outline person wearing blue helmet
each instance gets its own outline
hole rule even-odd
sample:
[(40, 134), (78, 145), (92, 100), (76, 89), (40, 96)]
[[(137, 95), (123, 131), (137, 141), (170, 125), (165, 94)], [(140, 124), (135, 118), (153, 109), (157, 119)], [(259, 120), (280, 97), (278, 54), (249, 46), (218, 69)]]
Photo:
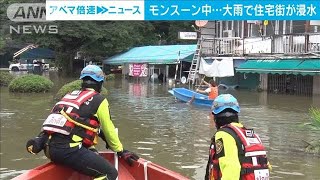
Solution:
[(214, 120), (217, 130), (216, 134), (212, 137), (209, 152), (209, 157), (206, 169), (205, 180), (214, 180), (218, 179), (227, 180), (240, 180), (269, 179), (269, 170), (271, 167), (267, 159), (266, 151), (258, 135), (251, 129), (245, 128), (239, 121), (238, 113), (240, 113), (240, 107), (236, 98), (230, 94), (221, 94), (215, 98), (212, 108), (212, 119)]
[(120, 141), (114, 125), (111, 119), (109, 108), (109, 104), (106, 98), (101, 95), (100, 92), (105, 79), (104, 74), (100, 67), (93, 65), (88, 65), (81, 71), (80, 78), (82, 80), (81, 89), (65, 95), (60, 101), (56, 103), (47, 119), (43, 122), (41, 136), (45, 138), (36, 138), (27, 142), (27, 150), (31, 153), (38, 153), (43, 146), (46, 157), (55, 163), (67, 166), (79, 172), (92, 177), (97, 180), (101, 180), (105, 179), (114, 180), (118, 177), (118, 172), (112, 164), (99, 155), (95, 147), (97, 143), (97, 137), (99, 136), (106, 142), (106, 146), (115, 152), (130, 165), (139, 158), (136, 154), (124, 149)]

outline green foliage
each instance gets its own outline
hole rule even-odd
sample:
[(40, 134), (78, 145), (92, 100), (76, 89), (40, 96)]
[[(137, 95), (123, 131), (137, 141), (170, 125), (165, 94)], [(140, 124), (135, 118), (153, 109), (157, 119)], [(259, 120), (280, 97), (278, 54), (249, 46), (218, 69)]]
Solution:
[(0, 40), (0, 49), (3, 49), (5, 45), (5, 41), (3, 37), (1, 35)]
[[(65, 94), (70, 93), (75, 90), (77, 90), (81, 89), (81, 86), (82, 80), (76, 80), (71, 82), (67, 84), (66, 84), (60, 89), (56, 95), (57, 100), (58, 99), (61, 99)], [(101, 94), (104, 96), (106, 96), (108, 93), (107, 89), (104, 87), (102, 87)]]
[[(2, 35), (0, 39), (0, 47), (9, 47), (8, 44), (13, 44), (18, 47), (22, 47), (26, 44), (36, 44), (40, 47), (52, 48), (56, 54), (56, 66), (65, 74), (70, 74), (73, 70), (73, 59), (79, 50), (85, 59), (102, 60), (105, 58), (127, 50), (133, 47), (148, 45), (154, 45), (159, 43), (164, 44), (176, 44), (195, 43), (194, 41), (178, 40), (178, 31), (195, 31), (191, 26), (195, 21), (117, 21), (60, 21), (40, 22), (36, 24), (41, 26), (48, 25), (55, 25), (58, 29), (58, 34), (51, 34), (47, 33), (41, 34), (34, 33), (28, 34), (9, 34), (9, 25), (17, 26), (26, 23), (20, 22), (11, 22), (6, 16), (6, 9), (10, 4), (21, 1), (15, 0), (2, 0), (2, 6), (0, 6), (0, 32)], [(24, 3), (36, 2), (35, 0), (25, 0)], [(44, 0), (38, 0), (37, 2), (45, 2)]]
[(320, 128), (320, 109), (315, 107), (312, 107), (309, 109), (309, 113), (312, 120), (312, 124), (317, 127)]
[(7, 71), (0, 71), (0, 86), (8, 86), (10, 83), (14, 78), (14, 76)]
[(110, 80), (115, 79), (115, 74), (109, 74), (106, 76), (106, 80)]
[[(312, 122), (310, 123), (304, 124), (311, 126), (312, 129), (317, 131), (320, 132), (320, 109), (315, 107), (311, 107), (309, 110), (309, 112)], [(306, 141), (303, 142), (306, 144), (305, 148), (305, 152), (316, 154), (320, 155), (320, 141), (318, 138), (317, 140), (313, 140), (308, 142)]]
[(194, 21), (180, 21), (178, 22), (170, 23), (169, 31), (168, 35), (168, 39), (167, 41), (171, 44), (189, 44), (196, 43), (196, 40), (184, 40), (178, 39), (178, 32), (191, 32), (195, 30), (192, 27), (192, 26), (194, 23)]
[(20, 92), (24, 93), (35, 92), (46, 92), (50, 90), (53, 86), (54, 85), (52, 81), (47, 78), (44, 77), (39, 75), (29, 74), (31, 75), (24, 75), (13, 79), (9, 85), (9, 91), (12, 92)]

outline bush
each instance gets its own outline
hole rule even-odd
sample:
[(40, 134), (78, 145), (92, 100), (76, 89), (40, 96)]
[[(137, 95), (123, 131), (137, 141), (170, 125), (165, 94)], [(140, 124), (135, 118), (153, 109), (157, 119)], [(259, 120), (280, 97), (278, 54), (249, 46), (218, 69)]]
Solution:
[(9, 85), (9, 91), (12, 92), (21, 92), (25, 93), (34, 92), (46, 92), (50, 90), (53, 86), (54, 85), (52, 81), (47, 78), (44, 77), (39, 75), (29, 74), (31, 75), (24, 75), (13, 79)]
[(1, 71), (0, 74), (0, 86), (8, 86), (10, 83), (14, 78), (14, 76), (7, 71)]
[(320, 128), (320, 110), (319, 108), (311, 107), (309, 110), (310, 115), (312, 120), (312, 124), (315, 126)]
[[(320, 109), (315, 107), (312, 107), (309, 109), (309, 113), (312, 121), (311, 123), (307, 123), (306, 125), (311, 125), (312, 129), (318, 131), (316, 132), (320, 132)], [(305, 152), (311, 153), (315, 154), (320, 155), (320, 140), (318, 139), (315, 140), (309, 141), (310, 142), (304, 141), (306, 145), (305, 148)]]
[(115, 74), (110, 74), (106, 76), (106, 80), (110, 80), (115, 79)]
[[(71, 82), (67, 84), (66, 84), (60, 89), (56, 95), (57, 100), (58, 99), (61, 99), (65, 94), (70, 93), (75, 90), (77, 90), (81, 89), (81, 86), (82, 80), (76, 80)], [(106, 94), (108, 93), (106, 88), (104, 87), (102, 87), (101, 94), (104, 96), (108, 95)]]

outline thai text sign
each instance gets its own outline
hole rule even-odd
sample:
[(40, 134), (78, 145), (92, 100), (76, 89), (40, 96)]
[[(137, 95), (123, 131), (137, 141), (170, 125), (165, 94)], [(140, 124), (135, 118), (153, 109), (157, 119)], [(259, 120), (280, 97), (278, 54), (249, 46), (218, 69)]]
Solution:
[(147, 75), (148, 70), (147, 68), (147, 64), (129, 64), (129, 75), (135, 77), (147, 77), (148, 73)]

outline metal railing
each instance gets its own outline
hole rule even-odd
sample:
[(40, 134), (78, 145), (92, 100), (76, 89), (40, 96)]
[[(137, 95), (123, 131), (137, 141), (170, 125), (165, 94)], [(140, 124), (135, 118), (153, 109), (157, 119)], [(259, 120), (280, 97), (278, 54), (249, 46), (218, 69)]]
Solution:
[(203, 56), (210, 55), (238, 55), (242, 54), (243, 51), (242, 50), (240, 47), (242, 39), (237, 37), (227, 37), (223, 38), (204, 38), (202, 44), (202, 50), (201, 52)]
[(320, 52), (320, 34), (291, 34), (287, 35), (275, 36), (273, 40), (274, 49), (273, 53), (281, 53), (290, 55), (291, 54), (305, 54), (309, 53)]
[(255, 54), (273, 54), (294, 55), (316, 53), (320, 53), (320, 33), (312, 33), (308, 34), (296, 34), (276, 35), (269, 37), (247, 38), (243, 39), (238, 37), (210, 38), (203, 38), (202, 47), (202, 51), (201, 49), (202, 56), (242, 56), (244, 55), (249, 56)]

